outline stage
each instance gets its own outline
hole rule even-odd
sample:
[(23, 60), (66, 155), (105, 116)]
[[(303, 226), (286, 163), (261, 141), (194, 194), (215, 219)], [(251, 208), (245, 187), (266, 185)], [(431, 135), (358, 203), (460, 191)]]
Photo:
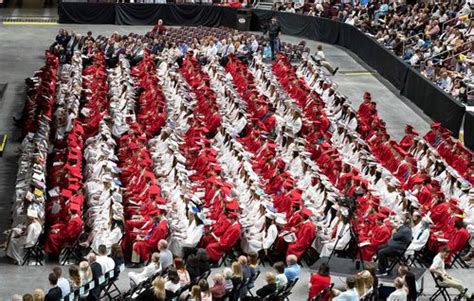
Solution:
[[(332, 257), (329, 263), (330, 271), (331, 276), (346, 278), (354, 275), (363, 270), (362, 265), (356, 270), (356, 262), (351, 259), (336, 257)], [(393, 281), (398, 275), (398, 264), (388, 276), (383, 277), (379, 277), (379, 284), (383, 284), (385, 286), (393, 286)], [(419, 288), (423, 290), (424, 282), (424, 276), (427, 269), (414, 267), (410, 267), (411, 270), (415, 275), (416, 282), (419, 284)], [(309, 268), (312, 273), (317, 273), (320, 265), (328, 262), (328, 257), (321, 258)], [(372, 262), (365, 264), (371, 264), (376, 266), (376, 264)]]

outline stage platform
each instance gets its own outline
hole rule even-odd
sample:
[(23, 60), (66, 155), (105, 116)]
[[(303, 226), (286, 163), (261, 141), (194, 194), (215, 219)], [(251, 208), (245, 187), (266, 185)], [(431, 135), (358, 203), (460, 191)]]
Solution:
[[(334, 276), (346, 278), (354, 275), (359, 272), (363, 270), (362, 264), (359, 269), (356, 269), (356, 262), (351, 259), (345, 258), (334, 257), (329, 261), (330, 273), (333, 277)], [(398, 265), (397, 265), (388, 276), (383, 277), (379, 277), (379, 283), (388, 286), (393, 286), (393, 280), (397, 277)], [(423, 289), (424, 277), (425, 273), (428, 269), (412, 267), (411, 270), (415, 275), (416, 282), (420, 284)], [(322, 257), (315, 263), (310, 267), (310, 271), (314, 273), (318, 271), (320, 264), (328, 262), (328, 257)], [(376, 263), (371, 262), (368, 264), (376, 265)]]

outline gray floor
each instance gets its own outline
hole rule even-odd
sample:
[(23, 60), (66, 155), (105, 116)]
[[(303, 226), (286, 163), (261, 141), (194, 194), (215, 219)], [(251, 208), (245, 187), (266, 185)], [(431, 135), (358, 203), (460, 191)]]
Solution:
[[(11, 117), (20, 113), (24, 102), (24, 79), (29, 76), (42, 65), (43, 61), (42, 53), (52, 42), (56, 33), (60, 26), (0, 26), (0, 82), (8, 82), (8, 87), (3, 97), (0, 101), (0, 133), (8, 133), (9, 141), (4, 155), (0, 160), (0, 234), (10, 226), (10, 209), (14, 186), (16, 170), (16, 158), (18, 145), (18, 133), (12, 125)], [(364, 91), (370, 91), (378, 105), (380, 115), (387, 123), (389, 133), (397, 139), (402, 137), (405, 124), (409, 123), (422, 133), (428, 130), (429, 119), (409, 106), (383, 79), (342, 49), (328, 45), (324, 45), (324, 50), (329, 61), (336, 66), (340, 66), (340, 71), (332, 80), (338, 84), (339, 90), (349, 97), (354, 105), (358, 106)], [(13, 293), (26, 293), (38, 287), (46, 287), (46, 276), (51, 266), (43, 267), (19, 267), (10, 265), (4, 259), (0, 263), (0, 300), (8, 300)], [(83, 33), (91, 29), (95, 34), (103, 34), (108, 35), (115, 31), (126, 34), (132, 31), (140, 33), (144, 33), (151, 28), (147, 26), (130, 27), (78, 25), (66, 25), (67, 29)], [(307, 296), (307, 282), (310, 276), (309, 270), (305, 267), (300, 281), (295, 288), (290, 300), (305, 300)], [(472, 281), (468, 281), (470, 273), (466, 270), (452, 270), (452, 275), (461, 279), (473, 289)], [(425, 293), (429, 294), (434, 292), (432, 280), (428, 274), (425, 283)], [(128, 281), (125, 272), (120, 278), (120, 289), (128, 290)], [(317, 43), (308, 41), (308, 45), (313, 51)], [(289, 37), (282, 38), (288, 42), (301, 40)], [(262, 276), (256, 286), (259, 287), (263, 280)], [(366, 73), (355, 75), (359, 70)], [(5, 238), (0, 236), (0, 242)]]

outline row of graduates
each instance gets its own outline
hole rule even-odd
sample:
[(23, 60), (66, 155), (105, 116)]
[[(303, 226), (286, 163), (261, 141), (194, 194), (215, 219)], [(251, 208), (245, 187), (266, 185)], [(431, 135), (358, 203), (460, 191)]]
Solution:
[[(70, 223), (65, 223), (69, 217), (69, 208), (73, 206), (76, 213), (82, 212), (83, 196), (81, 191), (82, 185), (83, 131), (81, 124), (76, 118), (78, 114), (82, 87), (82, 58), (76, 53), (70, 63), (61, 65), (59, 72), (59, 82), (51, 136), (53, 151), (48, 162), (48, 175), (47, 179), (48, 193), (48, 199), (46, 210), (47, 233), (48, 237), (45, 248), (48, 253), (58, 254), (61, 241), (69, 242), (77, 236), (76, 232), (81, 230), (80, 219), (76, 218)], [(69, 224), (70, 228), (65, 228)]]
[[(86, 140), (99, 133), (99, 124), (107, 113), (108, 98), (107, 96), (108, 88), (105, 70), (105, 60), (101, 51), (94, 54), (93, 64), (83, 69), (80, 53), (75, 53), (71, 61), (71, 65), (75, 70), (66, 76), (72, 82), (65, 87), (64, 94), (64, 106), (71, 108), (67, 117), (72, 122), (72, 128), (69, 132), (67, 121), (64, 129), (58, 128), (59, 131), (65, 131), (67, 139), (62, 143), (59, 135), (55, 135), (58, 139), (57, 145), (57, 155), (52, 161), (50, 171), (50, 186), (48, 208), (48, 220), (49, 228), (45, 243), (45, 252), (53, 257), (58, 255), (64, 245), (73, 245), (84, 230), (84, 222), (83, 211), (84, 207), (83, 182), (82, 164), (84, 156), (83, 151)], [(72, 86), (74, 93), (68, 93), (67, 86)], [(62, 65), (63, 71), (70, 65)], [(82, 107), (78, 104), (82, 102)]]
[[(442, 234), (445, 238), (449, 240), (449, 246), (452, 250), (451, 255), (457, 252), (465, 246), (469, 237), (467, 230), (462, 225), (462, 223), (457, 223), (455, 226), (453, 222), (456, 218), (462, 217), (462, 210), (456, 206), (458, 202), (450, 200), (453, 205), (452, 212), (444, 211), (448, 214), (448, 218), (440, 219), (437, 215), (438, 210), (433, 210), (430, 212), (426, 208), (422, 208), (422, 214), (426, 216), (432, 215), (434, 219), (434, 222), (427, 217), (427, 219), (434, 223), (434, 229), (438, 230), (438, 234)], [(385, 208), (378, 208), (380, 199), (372, 197), (372, 201), (376, 204), (371, 204), (371, 211), (377, 214), (373, 214), (373, 220), (366, 229), (372, 229), (369, 231), (363, 231), (359, 233), (359, 236), (363, 238), (372, 237), (371, 242), (369, 246), (370, 252), (367, 253), (368, 249), (363, 247), (365, 259), (369, 259), (375, 250), (386, 242), (390, 236), (391, 231), (382, 223), (376, 223), (380, 221), (390, 213), (390, 211), (382, 210), (378, 214), (373, 208), (383, 209)], [(364, 208), (363, 203), (364, 205), (363, 199), (359, 198), (358, 201), (360, 211), (358, 216), (364, 216), (367, 207)], [(464, 196), (467, 197), (473, 198), (472, 191), (469, 195), (469, 184), (464, 186)], [(443, 200), (442, 194), (438, 201), (440, 203), (447, 204), (441, 200)], [(347, 194), (351, 196), (351, 189), (345, 190)], [(418, 205), (415, 199), (413, 206)], [(450, 220), (449, 227), (445, 222)], [(283, 65), (279, 61), (278, 66)], [(377, 228), (373, 227), (378, 224)]]

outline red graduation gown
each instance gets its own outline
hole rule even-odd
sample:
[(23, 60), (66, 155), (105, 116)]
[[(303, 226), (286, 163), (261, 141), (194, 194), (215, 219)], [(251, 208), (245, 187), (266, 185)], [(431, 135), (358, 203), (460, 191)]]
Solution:
[(206, 251), (208, 256), (210, 260), (214, 262), (218, 262), (225, 252), (233, 248), (238, 241), (240, 237), (241, 233), (241, 227), (240, 223), (236, 222), (227, 229), (218, 242), (211, 243), (206, 247)]
[(307, 248), (309, 248), (316, 234), (315, 226), (310, 220), (306, 220), (299, 229), (296, 234), (296, 241), (288, 245), (287, 256), (291, 254), (295, 255), (299, 258), (303, 255)]
[(470, 237), (470, 235), (466, 228), (462, 228), (458, 230), (457, 230), (449, 241), (448, 243), (448, 247), (450, 251), (450, 252), (447, 257), (446, 256), (445, 262), (450, 262), (453, 255), (463, 249), (466, 245)]
[(371, 261), (372, 258), (375, 253), (379, 247), (387, 243), (391, 236), (391, 232), (389, 228), (384, 224), (380, 225), (382, 226), (376, 226), (373, 230), (369, 240), (371, 244), (360, 248), (362, 249), (361, 250), (363, 260), (367, 261)]
[(45, 249), (46, 253), (56, 255), (61, 251), (62, 246), (66, 243), (71, 243), (75, 241), (81, 233), (82, 229), (82, 220), (78, 215), (77, 217), (70, 219), (68, 223), (64, 224), (55, 225), (51, 228), (59, 229), (59, 232), (55, 233), (50, 232), (46, 241), (45, 245)]
[(168, 233), (168, 220), (161, 220), (157, 226), (155, 226), (144, 240), (135, 242), (133, 246), (133, 251), (139, 254), (141, 259), (147, 262), (152, 252), (156, 251), (159, 240), (166, 238)]

